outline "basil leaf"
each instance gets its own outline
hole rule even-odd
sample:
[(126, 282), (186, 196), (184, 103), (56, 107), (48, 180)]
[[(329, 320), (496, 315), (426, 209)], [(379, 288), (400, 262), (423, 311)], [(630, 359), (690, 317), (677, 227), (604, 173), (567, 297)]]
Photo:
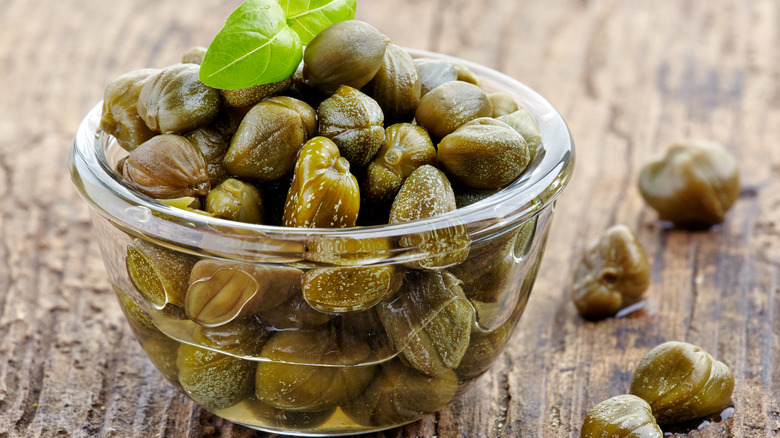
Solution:
[(290, 76), (296, 70), (302, 59), (302, 44), (296, 33), (287, 24), (284, 13), (276, 0), (245, 0), (227, 19), (225, 25), (210, 44), (200, 68), (199, 78), (204, 84), (221, 89), (236, 89), (280, 81)]
[(297, 34), (303, 45), (307, 45), (315, 35), (325, 28), (337, 22), (354, 19), (356, 8), (356, 0), (311, 0), (307, 1), (295, 0), (279, 0), (279, 4), (287, 18), (287, 23)]

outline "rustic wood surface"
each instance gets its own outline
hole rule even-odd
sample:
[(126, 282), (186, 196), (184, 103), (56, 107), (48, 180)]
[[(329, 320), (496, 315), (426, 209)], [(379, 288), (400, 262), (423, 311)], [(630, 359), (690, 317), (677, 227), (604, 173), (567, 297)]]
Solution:
[[(566, 118), (577, 144), (577, 166), (570, 185), (560, 199), (545, 258), (531, 299), (508, 348), (491, 370), (451, 406), (412, 425), (366, 437), (576, 437), (584, 415), (595, 403), (627, 391), (634, 366), (651, 347), (670, 339), (696, 343), (730, 365), (735, 373), (734, 416), (690, 434), (697, 437), (780, 437), (780, 148), (780, 3), (776, 0), (429, 0), (359, 0), (358, 17), (372, 23), (399, 45), (443, 52), (488, 65), (521, 80), (545, 95)], [(127, 70), (173, 64), (190, 45), (207, 45), (238, 1), (186, 2), (170, 0), (0, 0), (0, 423), (0, 437), (103, 436), (227, 437), (268, 436), (221, 420), (195, 406), (158, 375), (137, 344), (111, 292), (85, 205), (76, 194), (65, 164), (79, 120), (102, 96), (106, 83)], [(723, 225), (699, 233), (666, 228), (642, 201), (634, 184), (641, 164), (672, 141), (689, 136), (722, 142), (740, 159), (743, 193)], [(617, 222), (633, 228), (652, 259), (653, 275), (644, 310), (630, 316), (596, 323), (580, 320), (569, 298), (569, 273), (586, 243)]]

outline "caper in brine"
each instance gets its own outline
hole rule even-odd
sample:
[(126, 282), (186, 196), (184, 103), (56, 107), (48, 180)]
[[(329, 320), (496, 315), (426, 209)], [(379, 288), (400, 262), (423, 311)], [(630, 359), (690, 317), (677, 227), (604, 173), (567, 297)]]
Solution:
[(317, 111), (309, 104), (302, 100), (287, 96), (275, 96), (266, 99), (266, 102), (276, 104), (285, 107), (294, 111), (300, 116), (302, 125), (304, 126), (307, 140), (316, 136), (318, 131)]
[(275, 332), (262, 349), (261, 356), (264, 360), (258, 363), (255, 384), (257, 399), (275, 408), (303, 412), (316, 412), (329, 410), (348, 402), (360, 394), (370, 382), (374, 375), (375, 367), (361, 364), (369, 356), (371, 349), (365, 342), (345, 332), (338, 333), (328, 329), (309, 329), (307, 330), (283, 331)]
[(263, 223), (263, 205), (260, 191), (252, 185), (233, 178), (229, 178), (210, 191), (206, 198), (206, 206), (205, 210), (214, 217), (241, 222), (258, 224)]
[(175, 64), (159, 71), (149, 78), (142, 88), (138, 98), (138, 113), (151, 130), (162, 133), (185, 133), (207, 125), (218, 115), (221, 105), (220, 91), (204, 84), (198, 78), (200, 65), (194, 64)]
[(285, 227), (320, 227), (329, 228), (350, 227), (355, 225), (360, 204), (360, 196), (357, 180), (349, 171), (350, 163), (340, 155), (338, 147), (326, 137), (315, 137), (306, 143), (299, 154), (295, 167), (293, 180), (285, 203), (283, 221)]
[(341, 408), (353, 421), (365, 426), (390, 426), (409, 422), (439, 410), (452, 400), (458, 388), (458, 379), (454, 372), (449, 370), (438, 376), (429, 376), (406, 366), (397, 359), (383, 364), (377, 376), (360, 396)]
[(405, 179), (416, 169), (425, 164), (436, 165), (436, 150), (427, 132), (420, 126), (408, 123), (390, 125), (385, 132), (385, 141), (374, 158), (368, 165), (365, 178), (361, 187), (363, 195), (369, 200), (375, 202), (384, 202), (391, 201), (398, 192)]
[(385, 52), (382, 66), (372, 80), (364, 88), (365, 92), (370, 96), (375, 99), (382, 109), (386, 124), (400, 122), (411, 122), (420, 98), (421, 90), (420, 78), (412, 58), (407, 52), (397, 45), (389, 43)]
[(664, 436), (661, 430), (653, 417), (650, 406), (642, 399), (633, 395), (619, 395), (599, 403), (588, 412), (583, 423), (580, 435), (581, 438), (600, 438), (604, 437), (625, 438), (660, 438)]
[(339, 267), (311, 269), (304, 274), (302, 281), (302, 290), (304, 298), (314, 309), (324, 312), (336, 313), (353, 312), (367, 309), (373, 306), (385, 297), (395, 292), (402, 283), (403, 274), (396, 267), (392, 266)]
[(525, 169), (529, 162), (528, 149), (524, 138), (508, 125), (498, 120), (490, 118), (479, 118), (465, 124), (443, 138), (438, 146), (437, 159), (444, 171), (460, 184), (479, 189), (491, 189), (504, 186), (515, 180)]
[(185, 309), (189, 318), (199, 324), (206, 326), (220, 326), (242, 316), (251, 315), (277, 307), (299, 291), (302, 272), (298, 269), (282, 266), (224, 261), (204, 259), (195, 264), (189, 277), (189, 284), (184, 302)]
[(459, 281), (449, 273), (409, 271), (403, 286), (393, 298), (384, 301), (375, 307), (381, 321), (395, 351), (400, 351), (404, 360), (416, 369), (431, 376), (440, 376), (457, 367), (466, 351), (474, 318), (474, 312), (460, 288)]
[(162, 309), (168, 304), (182, 306), (187, 289), (187, 281), (189, 274), (198, 259), (193, 256), (181, 253), (153, 244), (142, 239), (135, 239), (127, 248), (126, 267), (130, 280), (143, 297), (156, 309)]
[(156, 135), (135, 149), (131, 151), (123, 167), (122, 177), (125, 182), (134, 189), (152, 198), (167, 199), (189, 196), (202, 196), (207, 194), (210, 189), (209, 177), (205, 160), (202, 154), (184, 137), (170, 134)]
[(261, 321), (268, 326), (276, 330), (298, 329), (311, 328), (324, 325), (333, 319), (334, 315), (318, 311), (312, 308), (304, 299), (302, 294), (298, 293), (280, 305), (268, 310), (258, 312), (258, 316)]
[(378, 30), (369, 24), (358, 20), (350, 20), (336, 23), (324, 29), (313, 38), (306, 47), (303, 57), (303, 79), (306, 84), (318, 89), (327, 94), (332, 94), (342, 85), (347, 85), (359, 89), (368, 83), (381, 67), (385, 51), (387, 40)]
[(122, 74), (107, 85), (105, 92), (100, 123), (100, 129), (106, 133), (112, 135), (123, 148), (129, 151), (133, 150), (141, 144), (153, 137), (157, 133), (150, 129), (139, 115), (137, 109), (138, 97), (142, 88), (148, 79), (159, 70), (153, 69), (141, 69)]
[(385, 140), (384, 117), (381, 108), (377, 102), (367, 95), (355, 88), (347, 86), (341, 86), (333, 95), (321, 103), (317, 110), (319, 121), (319, 135), (329, 138), (337, 145), (342, 155), (354, 166), (359, 168), (365, 166), (374, 156)]
[(496, 118), (513, 113), (518, 110), (518, 106), (514, 98), (511, 94), (504, 92), (495, 92), (487, 94), (492, 104), (493, 112), (491, 117)]
[(487, 95), (480, 87), (466, 82), (458, 81), (447, 82), (432, 90), (421, 98), (415, 114), (416, 122), (424, 127), (435, 137), (442, 138), (454, 131), (463, 124), (480, 117), (490, 117), (492, 113), (492, 107)]
[(310, 237), (306, 243), (305, 259), (320, 263), (344, 266), (358, 266), (370, 264), (380, 261), (389, 257), (391, 251), (394, 247), (390, 239), (383, 237), (349, 237), (320, 235)]
[(227, 135), (212, 126), (198, 129), (186, 135), (186, 139), (196, 147), (202, 154), (206, 163), (206, 167), (211, 187), (215, 187), (221, 182), (228, 178), (228, 174), (222, 163), (223, 158), (230, 145), (230, 135)]

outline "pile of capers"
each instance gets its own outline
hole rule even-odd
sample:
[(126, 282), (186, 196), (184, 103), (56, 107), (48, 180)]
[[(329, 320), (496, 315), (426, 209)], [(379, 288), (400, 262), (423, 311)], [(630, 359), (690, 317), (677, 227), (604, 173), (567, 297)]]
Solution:
[[(403, 424), (444, 407), (464, 384), (483, 374), (502, 350), (525, 304), (525, 299), (506, 303), (506, 290), (521, 287), (527, 295), (539, 264), (535, 260), (524, 282), (514, 274), (520, 260), (530, 249), (538, 220), (533, 219), (485, 242), (472, 242), (464, 224), (423, 231), (393, 241), (383, 237), (356, 238), (316, 236), (307, 240), (303, 260), (281, 263), (258, 263), (197, 257), (136, 237), (127, 245), (125, 261), (128, 278), (138, 294), (116, 288), (120, 302), (147, 355), (172, 383), (208, 410), (247, 413), (265, 426), (312, 430), (339, 409), (362, 428)], [(292, 76), (281, 81), (238, 90), (218, 90), (205, 85), (197, 78), (204, 49), (190, 49), (179, 63), (166, 68), (137, 70), (118, 77), (106, 89), (100, 128), (129, 153), (116, 164), (116, 172), (129, 187), (160, 202), (200, 214), (233, 221), (289, 227), (341, 228), (372, 224), (398, 224), (443, 214), (486, 198), (516, 180), (542, 152), (541, 136), (535, 120), (506, 93), (487, 93), (469, 68), (443, 59), (414, 59), (367, 23), (352, 20), (335, 24), (320, 32), (305, 49), (302, 65)], [(406, 262), (381, 263), (391, 250), (406, 251)], [(188, 342), (180, 344), (169, 337), (171, 329)]]

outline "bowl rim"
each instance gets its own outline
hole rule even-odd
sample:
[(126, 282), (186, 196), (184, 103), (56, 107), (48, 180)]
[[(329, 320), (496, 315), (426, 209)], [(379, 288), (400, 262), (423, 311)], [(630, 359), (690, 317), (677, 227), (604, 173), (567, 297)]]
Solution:
[[(513, 96), (521, 108), (525, 108), (536, 121), (541, 133), (543, 153), (521, 177), (496, 193), (480, 201), (444, 214), (404, 223), (334, 228), (297, 228), (269, 225), (246, 224), (202, 215), (167, 205), (130, 189), (110, 167), (104, 153), (104, 140), (99, 129), (102, 100), (91, 109), (79, 125), (69, 157), (69, 170), (80, 195), (96, 213), (135, 236), (157, 241), (191, 253), (254, 258), (263, 254), (300, 253), (300, 247), (290, 247), (279, 242), (304, 242), (313, 236), (363, 239), (378, 237), (397, 238), (457, 226), (467, 226), (471, 242), (487, 239), (511, 225), (527, 221), (544, 209), (551, 207), (571, 178), (574, 164), (574, 143), (564, 119), (546, 99), (526, 85), (489, 67), (452, 56), (428, 51), (404, 48), (414, 58), (434, 58), (458, 63), (472, 70), (480, 79), (486, 92), (505, 91)], [(231, 245), (224, 245), (224, 239), (238, 239)]]

